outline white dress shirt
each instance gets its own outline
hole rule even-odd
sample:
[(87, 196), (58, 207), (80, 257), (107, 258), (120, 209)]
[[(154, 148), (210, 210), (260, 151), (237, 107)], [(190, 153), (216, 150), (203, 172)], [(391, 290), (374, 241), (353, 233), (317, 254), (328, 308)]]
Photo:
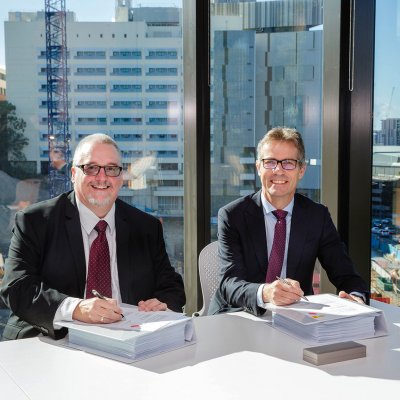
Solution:
[[(277, 209), (268, 202), (263, 194), (261, 194), (261, 198), (263, 209), (265, 225), (266, 235), (268, 254), (268, 260), (272, 249), (275, 227), (277, 220), (272, 212)], [(280, 278), (286, 278), (287, 266), (287, 257), (292, 215), (294, 203), (294, 197), (289, 204), (283, 210), (288, 213), (286, 217), (286, 237), (284, 258)], [(264, 308), (266, 307), (266, 303), (263, 302), (262, 294), (263, 288), (265, 284), (261, 284), (258, 289), (257, 294), (257, 306)]]
[[(268, 260), (272, 248), (274, 236), (275, 224), (277, 220), (275, 216), (271, 213), (277, 209), (268, 202), (263, 194), (261, 194), (261, 199), (263, 207), (267, 242), (268, 254)], [(280, 278), (287, 278), (287, 258), (289, 241), (291, 225), (291, 221), (294, 203), (294, 197), (291, 202), (283, 210), (287, 211), (288, 213), (286, 217), (286, 236), (285, 251), (283, 263)], [(263, 302), (262, 293), (265, 284), (261, 284), (257, 291), (257, 305), (262, 308), (266, 308), (266, 303)], [(363, 293), (353, 291), (349, 293), (359, 297), (366, 303), (366, 298)]]
[[(112, 290), (112, 296), (120, 305), (121, 301), (117, 264), (116, 245), (115, 212), (115, 204), (113, 204), (112, 208), (104, 218), (108, 225), (106, 231), (110, 255), (111, 280)], [(94, 228), (100, 219), (76, 197), (76, 201), (80, 219), (86, 263), (86, 277), (88, 269), (90, 247), (98, 234)], [(57, 310), (53, 323), (63, 320), (68, 321), (72, 321), (72, 315), (78, 303), (83, 299), (71, 297), (67, 297), (60, 305)], [(55, 329), (60, 329), (59, 327), (55, 327)], [(85, 298), (86, 296), (86, 288), (85, 290)]]

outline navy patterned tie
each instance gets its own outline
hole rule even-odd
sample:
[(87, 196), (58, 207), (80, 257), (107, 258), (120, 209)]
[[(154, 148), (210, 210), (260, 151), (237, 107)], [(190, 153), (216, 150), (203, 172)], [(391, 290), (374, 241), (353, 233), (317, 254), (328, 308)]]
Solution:
[(277, 220), (275, 226), (273, 243), (269, 259), (266, 279), (266, 283), (270, 283), (280, 276), (285, 253), (286, 235), (286, 219), (287, 211), (281, 210), (276, 210), (272, 212)]
[(98, 233), (98, 235), (91, 245), (90, 249), (88, 270), (86, 290), (86, 298), (90, 298), (94, 297), (92, 292), (93, 288), (103, 295), (110, 298), (112, 297), (111, 280), (110, 259), (109, 248), (106, 234), (107, 222), (101, 219), (94, 228)]

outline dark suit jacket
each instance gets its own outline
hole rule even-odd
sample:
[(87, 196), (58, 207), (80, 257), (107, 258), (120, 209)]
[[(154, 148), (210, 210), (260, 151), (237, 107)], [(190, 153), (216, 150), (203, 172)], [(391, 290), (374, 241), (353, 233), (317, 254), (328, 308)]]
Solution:
[[(241, 198), (227, 205), (219, 210), (218, 219), (218, 230), (221, 282), (210, 304), (209, 314), (213, 314), (244, 309), (256, 315), (262, 314), (265, 310), (257, 306), (257, 290), (260, 284), (265, 282), (268, 263), (268, 257), (265, 226), (261, 196), (261, 191), (254, 194)], [(298, 281), (306, 296), (313, 293), (312, 280), (314, 266), (317, 258), (326, 271), (330, 280), (338, 290), (353, 291), (364, 293), (369, 292), (367, 286), (361, 277), (357, 274), (334, 225), (327, 208), (301, 195), (297, 194), (295, 196), (290, 232), (287, 260), (287, 277)]]
[[(66, 334), (65, 330), (59, 331), (53, 329), (53, 320), (58, 306), (68, 296), (83, 298), (86, 279), (86, 266), (81, 227), (78, 210), (76, 206), (74, 191), (46, 201), (35, 204), (17, 213), (8, 257), (5, 264), (5, 274), (0, 294), (12, 312), (3, 334), (4, 339), (12, 339), (35, 336), (41, 332), (54, 338), (60, 338)], [(155, 218), (117, 199), (115, 214), (118, 273), (121, 296), (124, 303), (136, 305), (139, 301), (155, 297), (167, 304), (170, 309), (181, 312), (185, 301), (182, 278), (171, 266), (165, 248), (161, 223)]]

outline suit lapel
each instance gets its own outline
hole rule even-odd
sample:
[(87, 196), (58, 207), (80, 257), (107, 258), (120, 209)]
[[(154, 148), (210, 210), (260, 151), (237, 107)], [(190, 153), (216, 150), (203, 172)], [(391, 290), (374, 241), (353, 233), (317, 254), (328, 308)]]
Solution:
[(261, 191), (258, 191), (250, 200), (249, 205), (245, 212), (245, 217), (247, 225), (247, 231), (251, 238), (256, 256), (259, 263), (259, 268), (265, 272), (267, 267), (268, 257), (266, 236), (264, 214), (262, 205), (261, 200)]
[(296, 193), (291, 222), (290, 234), (287, 261), (287, 275), (290, 279), (296, 277), (296, 271), (299, 264), (306, 239), (306, 231), (308, 224), (308, 210), (306, 204), (302, 201), (302, 197)]
[(75, 262), (75, 267), (78, 277), (79, 291), (83, 296), (85, 288), (86, 274), (86, 265), (81, 226), (78, 210), (76, 206), (74, 190), (67, 196), (65, 215), (65, 223), (68, 241), (69, 241), (71, 252)]
[(121, 297), (123, 302), (128, 302), (128, 298), (129, 290), (128, 284), (131, 280), (129, 269), (129, 253), (130, 255), (129, 247), (130, 227), (117, 199), (116, 204), (115, 218), (116, 238), (117, 261), (118, 267), (118, 272), (119, 282)]

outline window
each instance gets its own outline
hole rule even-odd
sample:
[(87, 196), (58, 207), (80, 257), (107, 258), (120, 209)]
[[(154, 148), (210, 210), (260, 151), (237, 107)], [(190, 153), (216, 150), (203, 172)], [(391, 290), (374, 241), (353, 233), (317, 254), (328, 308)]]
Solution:
[(148, 59), (176, 59), (177, 57), (177, 51), (175, 50), (168, 50), (170, 51), (164, 50), (151, 50), (147, 53), (149, 54), (145, 57)]
[(159, 163), (158, 166), (158, 170), (163, 171), (174, 171), (178, 170), (178, 164), (176, 163)]
[(138, 117), (114, 117), (111, 123), (115, 125), (138, 125), (142, 124), (142, 118)]
[(372, 196), (371, 213), (371, 293), (374, 298), (400, 307), (400, 190), (400, 89), (396, 83), (398, 73), (396, 67), (399, 56), (398, 51), (400, 44), (400, 39), (398, 35), (399, 23), (397, 18), (400, 0), (381, 1), (376, 1), (374, 91), (374, 123), (372, 135), (373, 150), (372, 165), (372, 182), (371, 192)]
[(106, 68), (104, 67), (97, 68), (93, 67), (78, 67), (76, 70), (76, 75), (105, 75), (106, 73)]
[(142, 88), (142, 85), (138, 84), (113, 84), (112, 89), (112, 91), (135, 92), (141, 92)]
[(115, 108), (133, 108), (138, 109), (142, 108), (142, 103), (141, 101), (125, 100), (114, 100), (113, 103), (112, 107)]
[(142, 72), (141, 68), (135, 68), (122, 67), (118, 68), (113, 68), (112, 73), (114, 75), (126, 75), (137, 76), (141, 75)]
[[(303, 0), (288, 2), (246, 2), (241, 5), (211, 0), (210, 40), (211, 46), (210, 107), (211, 187), (211, 238), (216, 241), (217, 215), (219, 208), (240, 197), (256, 192), (261, 186), (259, 178), (254, 169), (257, 142), (274, 126), (296, 127), (304, 136), (307, 157), (321, 161), (322, 104), (323, 16), (323, 0), (313, 2), (313, 13), (308, 13)], [(314, 200), (320, 201), (321, 170), (320, 162), (316, 165), (308, 165), (306, 174), (299, 185), (299, 191)], [(296, 24), (301, 19), (302, 27)]]
[(122, 50), (118, 51), (113, 51), (112, 54), (111, 58), (118, 58), (125, 59), (123, 58), (132, 59), (140, 59), (142, 54), (142, 51), (140, 50)]
[(150, 92), (176, 92), (178, 87), (178, 85), (176, 84), (149, 84), (147, 91)]
[(75, 58), (90, 59), (100, 59), (105, 58), (106, 54), (106, 52), (104, 51), (93, 51), (85, 50), (83, 51), (77, 51), (76, 54)]
[(80, 100), (82, 101), (77, 101), (76, 108), (106, 108), (107, 102), (105, 101), (100, 101), (86, 100), (84, 101)]
[(78, 92), (102, 92), (106, 91), (106, 84), (78, 84), (76, 90)]

